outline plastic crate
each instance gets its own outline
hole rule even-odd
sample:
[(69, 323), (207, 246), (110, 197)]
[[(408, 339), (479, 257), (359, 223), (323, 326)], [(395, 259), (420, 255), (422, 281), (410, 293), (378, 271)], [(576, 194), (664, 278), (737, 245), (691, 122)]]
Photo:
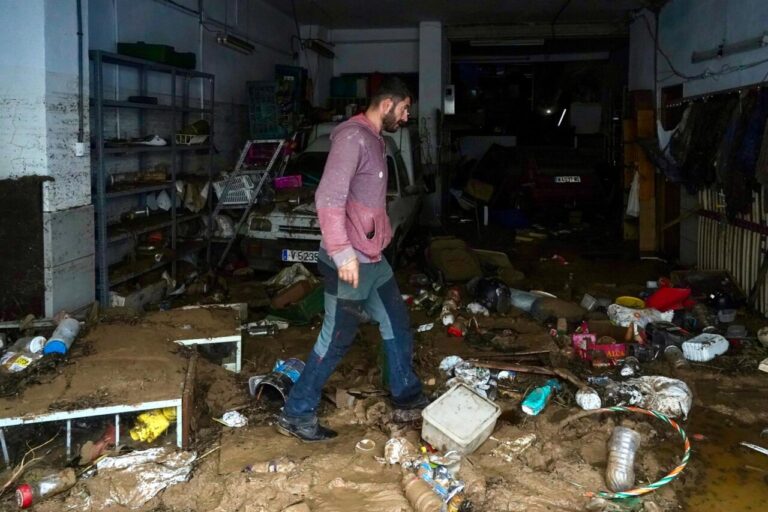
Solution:
[(280, 309), (271, 309), (270, 313), (288, 321), (292, 325), (306, 325), (310, 323), (312, 319), (324, 311), (324, 286), (318, 286), (305, 297), (301, 301), (286, 308)]
[[(241, 176), (228, 177), (213, 183), (214, 188), (219, 202), (225, 205), (234, 205), (249, 204), (253, 199), (256, 192), (254, 183), (249, 175), (239, 175)], [(226, 194), (224, 198), (222, 196), (226, 187)], [(229, 187), (226, 186), (229, 181)]]
[(501, 408), (496, 404), (478, 395), (470, 388), (464, 384), (458, 384), (452, 388), (423, 410), (422, 438), (439, 451), (443, 453), (454, 450), (463, 455), (471, 454), (490, 436), (501, 413)]

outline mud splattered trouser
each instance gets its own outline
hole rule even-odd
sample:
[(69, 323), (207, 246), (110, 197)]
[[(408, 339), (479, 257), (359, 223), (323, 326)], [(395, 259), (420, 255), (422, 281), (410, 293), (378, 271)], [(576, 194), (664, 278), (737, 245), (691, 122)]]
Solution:
[(292, 389), (283, 409), (283, 417), (294, 425), (308, 425), (317, 421), (316, 412), (324, 385), (350, 347), (356, 335), (363, 309), (379, 324), (388, 364), (388, 376), (393, 405), (397, 407), (407, 405), (421, 396), (422, 386), (412, 367), (413, 338), (407, 308), (402, 298), (391, 268), (386, 259), (376, 263), (360, 263), (358, 288), (339, 280), (337, 269), (328, 254), (321, 247), (318, 260), (318, 269), (324, 279), (325, 295), (325, 314), (323, 326), (301, 376)]

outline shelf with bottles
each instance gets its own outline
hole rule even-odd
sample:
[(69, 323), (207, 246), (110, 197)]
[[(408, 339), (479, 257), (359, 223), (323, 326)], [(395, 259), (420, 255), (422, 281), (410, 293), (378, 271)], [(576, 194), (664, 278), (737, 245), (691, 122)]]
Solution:
[(117, 263), (109, 267), (109, 278), (112, 286), (118, 285), (139, 277), (153, 271), (158, 270), (192, 253), (199, 251), (207, 246), (207, 241), (185, 241), (179, 243), (175, 251), (166, 247), (153, 247), (147, 246), (136, 255), (128, 261)]
[[(112, 243), (122, 240), (131, 238), (154, 230), (161, 229), (171, 226), (174, 223), (171, 212), (153, 213), (148, 208), (140, 210), (135, 210), (119, 222), (108, 226), (108, 242)], [(190, 213), (186, 214), (177, 214), (176, 221), (178, 223), (186, 222), (200, 218), (203, 215), (199, 213)]]

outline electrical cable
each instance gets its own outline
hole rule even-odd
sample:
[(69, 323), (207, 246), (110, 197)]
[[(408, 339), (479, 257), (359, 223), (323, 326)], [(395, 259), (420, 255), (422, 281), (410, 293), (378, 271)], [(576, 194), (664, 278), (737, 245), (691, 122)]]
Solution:
[(684, 453), (679, 464), (662, 478), (656, 481), (643, 486), (628, 490), (614, 493), (605, 491), (596, 492), (588, 492), (584, 495), (588, 497), (597, 497), (614, 500), (634, 498), (654, 491), (663, 486), (668, 484), (678, 477), (680, 473), (684, 470), (689, 460), (691, 453), (691, 444), (685, 432), (678, 423), (662, 413), (657, 411), (634, 407), (616, 406), (587, 411), (577, 414), (562, 421), (559, 425), (559, 430), (572, 421), (589, 415), (612, 412), (629, 412), (638, 413), (654, 417), (663, 421), (672, 427), (679, 435), (683, 442), (684, 448)]
[[(670, 70), (671, 75), (661, 81), (669, 80), (673, 75), (681, 78), (687, 82), (711, 78), (715, 79), (720, 76), (752, 68), (768, 62), (768, 58), (752, 62), (752, 63), (737, 65), (724, 64), (718, 71), (712, 71), (708, 69), (698, 74), (692, 75), (688, 75), (681, 72), (675, 67), (670, 58), (659, 44), (655, 49), (665, 60)], [(650, 26), (650, 24), (644, 15), (639, 15), (634, 19), (641, 18), (643, 23), (652, 39), (657, 40), (658, 26), (655, 32)], [(768, 77), (768, 72), (765, 76)]]
[[(291, 0), (292, 14), (295, 27), (296, 31), (296, 38), (299, 42), (299, 47), (304, 55), (307, 67), (308, 80), (314, 81), (313, 77), (314, 73), (311, 67), (308, 55), (302, 39), (301, 37), (300, 28), (297, 15), (295, 0)], [(293, 43), (293, 37), (291, 40), (291, 47)]]

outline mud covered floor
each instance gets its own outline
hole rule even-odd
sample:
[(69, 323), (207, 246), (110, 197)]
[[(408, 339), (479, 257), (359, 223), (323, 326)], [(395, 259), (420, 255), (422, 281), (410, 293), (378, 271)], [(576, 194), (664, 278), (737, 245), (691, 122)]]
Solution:
[[(573, 401), (573, 388), (555, 398), (540, 416), (530, 418), (520, 412), (520, 401), (529, 389), (544, 382), (545, 377), (522, 374), (500, 385), (498, 403), (504, 410), (490, 439), (471, 455), (462, 459), (459, 476), (467, 483), (467, 494), (475, 511), (554, 511), (611, 510), (657, 511), (688, 510), (698, 512), (768, 510), (768, 457), (738, 446), (741, 441), (767, 445), (760, 433), (768, 424), (765, 390), (768, 375), (756, 371), (757, 362), (768, 355), (764, 349), (745, 348), (704, 364), (675, 371), (663, 361), (643, 365), (644, 375), (668, 375), (685, 381), (694, 393), (694, 404), (688, 419), (680, 422), (692, 439), (693, 451), (689, 465), (676, 481), (638, 500), (613, 503), (587, 497), (586, 492), (603, 490), (608, 440), (614, 425), (629, 425), (643, 435), (635, 466), (637, 484), (656, 481), (678, 463), (683, 448), (679, 437), (668, 425), (645, 416), (613, 415), (591, 416), (564, 425), (563, 420), (581, 411)], [(418, 447), (420, 425), (394, 421), (388, 399), (383, 396), (378, 362), (378, 329), (370, 324), (361, 327), (357, 342), (328, 383), (320, 412), (321, 421), (340, 432), (338, 438), (324, 444), (304, 444), (276, 433), (272, 427), (280, 406), (248, 397), (247, 376), (269, 372), (277, 358), (306, 357), (316, 338), (320, 323), (309, 326), (289, 328), (272, 337), (249, 337), (244, 343), (243, 373), (237, 376), (202, 360), (198, 372), (196, 451), (209, 454), (197, 464), (190, 482), (170, 487), (141, 508), (146, 511), (360, 511), (407, 512), (412, 510), (402, 491), (400, 466), (380, 463), (375, 457), (383, 455), (383, 445), (392, 435), (404, 436)], [(516, 244), (511, 261), (528, 276), (520, 288), (537, 288), (559, 294), (569, 273), (574, 273), (573, 299), (577, 302), (585, 291), (608, 287), (615, 295), (636, 293), (646, 280), (668, 275), (669, 269), (659, 261), (643, 261), (617, 253), (586, 257), (582, 239)], [(480, 351), (461, 339), (449, 337), (441, 326), (416, 336), (415, 364), (428, 392), (439, 394), (446, 379), (438, 370), (439, 360), (448, 355), (489, 360), (506, 350), (558, 352), (549, 329), (519, 311), (504, 318), (485, 320), (486, 327), (506, 328), (507, 346)], [(105, 507), (97, 498), (112, 484), (99, 475), (81, 481), (68, 497), (44, 503), (36, 510), (129, 510), (117, 506)], [(184, 355), (170, 352), (134, 351), (121, 345), (135, 357), (163, 359), (164, 378), (183, 380)], [(247, 416), (250, 424), (240, 430), (224, 427), (213, 420), (234, 407)], [(413, 263), (397, 271), (403, 293), (414, 292), (407, 278), (420, 269)], [(355, 444), (364, 437), (377, 443), (373, 454), (356, 453)], [(477, 246), (492, 249), (504, 242), (497, 232), (492, 240), (481, 240)], [(739, 318), (753, 333), (764, 323), (759, 319)], [(598, 372), (571, 362), (570, 367), (582, 377)], [(414, 327), (429, 320), (422, 311), (411, 312)], [(571, 263), (565, 267), (548, 258), (556, 251)], [(156, 326), (144, 327), (142, 322), (134, 326), (164, 337)], [(336, 389), (344, 389), (355, 398), (344, 402)], [(527, 361), (531, 364), (548, 364), (547, 355)], [(249, 298), (231, 296), (232, 303)], [(147, 364), (137, 363), (145, 376)]]
[[(151, 313), (140, 318), (108, 318), (77, 339), (68, 358), (53, 368), (31, 368), (32, 374), (4, 375), (3, 386), (6, 396), (0, 399), (0, 417), (10, 417), (41, 414), (59, 410), (69, 410), (112, 405), (120, 405), (179, 398), (187, 367), (187, 361), (183, 348), (172, 341), (183, 339), (222, 336), (235, 334), (240, 323), (235, 310), (218, 308), (182, 310)], [(33, 380), (13, 389), (16, 379)]]

